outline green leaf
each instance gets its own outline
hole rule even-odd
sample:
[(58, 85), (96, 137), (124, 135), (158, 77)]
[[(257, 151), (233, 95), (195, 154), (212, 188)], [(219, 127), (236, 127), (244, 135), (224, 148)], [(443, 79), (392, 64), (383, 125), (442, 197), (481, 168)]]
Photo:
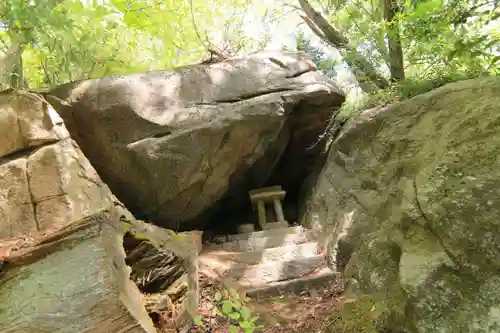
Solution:
[(200, 316), (196, 316), (194, 319), (194, 324), (197, 326), (201, 326), (203, 325), (202, 320)]
[(251, 318), (250, 320), (251, 322), (255, 322), (260, 318), (258, 316), (255, 316)]
[(240, 298), (239, 294), (234, 288), (230, 288), (229, 291), (231, 297), (236, 300)]
[(222, 306), (222, 311), (224, 314), (228, 314), (232, 312), (233, 307), (231, 302), (227, 300), (224, 300)]
[(232, 301), (234, 308), (239, 309), (241, 309), (242, 305), (242, 303), (241, 302), (237, 300), (234, 300)]
[(232, 324), (229, 328), (229, 332), (232, 333), (238, 333), (238, 327), (233, 325)]
[(240, 313), (236, 312), (233, 312), (229, 314), (229, 316), (231, 319), (238, 320), (240, 317)]
[(252, 315), (251, 310), (247, 307), (242, 307), (240, 310), (241, 315), (244, 320), (248, 320), (251, 316)]

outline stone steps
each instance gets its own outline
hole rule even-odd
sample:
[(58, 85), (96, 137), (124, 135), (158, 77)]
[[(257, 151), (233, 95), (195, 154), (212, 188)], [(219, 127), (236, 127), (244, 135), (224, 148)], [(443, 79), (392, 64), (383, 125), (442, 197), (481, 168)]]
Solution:
[(227, 237), (228, 242), (251, 239), (269, 237), (278, 235), (297, 234), (304, 232), (305, 230), (303, 227), (297, 226), (295, 227), (279, 228), (260, 231), (248, 233), (243, 233), (239, 234), (229, 235)]
[[(265, 237), (255, 237), (251, 236), (250, 238), (228, 242), (220, 244), (214, 244), (212, 249), (219, 249), (229, 251), (254, 251), (263, 250), (269, 248), (278, 247), (286, 245), (299, 244), (314, 241), (316, 237), (312, 231), (308, 230), (295, 234), (284, 234), (280, 233)], [(281, 229), (273, 229), (277, 231)]]
[(268, 223), (264, 226), (263, 230), (281, 229), (289, 227), (289, 226), (288, 222), (284, 221), (282, 222), (276, 222)]
[(210, 252), (203, 256), (202, 255), (200, 260), (209, 260), (209, 257), (219, 261), (233, 262), (251, 265), (259, 264), (263, 262), (309, 258), (318, 255), (319, 247), (319, 242), (307, 242), (309, 243), (295, 244), (261, 250), (246, 252), (223, 251), (223, 250)]
[(221, 264), (220, 262), (208, 260), (200, 260), (201, 269), (209, 269), (215, 272), (223, 280), (234, 283), (235, 282), (239, 285), (246, 288), (254, 288), (261, 287), (265, 284), (272, 282), (276, 282), (303, 276), (312, 273), (313, 271), (324, 267), (326, 263), (325, 255), (316, 255), (314, 257), (283, 261), (273, 261), (252, 265), (237, 263), (227, 263)]
[(220, 244), (210, 244), (205, 247), (199, 258), (200, 270), (211, 278), (219, 280), (228, 286), (244, 291), (251, 297), (261, 297), (280, 294), (284, 292), (291, 293), (298, 293), (309, 288), (321, 287), (333, 283), (339, 278), (339, 274), (327, 267), (326, 255), (323, 250), (323, 236), (301, 227), (288, 227), (228, 236), (228, 242)]
[(305, 276), (292, 279), (269, 283), (262, 286), (256, 286), (245, 289), (247, 297), (260, 298), (278, 296), (285, 294), (300, 294), (301, 292), (316, 288), (322, 288), (342, 279), (341, 274), (332, 270), (326, 267)]
[(256, 265), (249, 266), (245, 264), (239, 264), (230, 268), (222, 277), (228, 281), (235, 282), (244, 287), (251, 288), (261, 287), (268, 283), (282, 281), (304, 276), (310, 274), (315, 270), (324, 267), (326, 264), (325, 256), (319, 255), (315, 256), (315, 257), (284, 261), (273, 261)]

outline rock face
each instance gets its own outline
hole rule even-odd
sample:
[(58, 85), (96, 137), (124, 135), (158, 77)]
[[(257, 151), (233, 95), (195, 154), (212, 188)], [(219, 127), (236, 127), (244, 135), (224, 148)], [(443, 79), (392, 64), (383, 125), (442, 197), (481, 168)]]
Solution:
[(2, 92), (0, 96), (0, 200), (0, 332), (95, 332), (155, 332), (151, 321), (142, 305), (137, 287), (129, 280), (130, 270), (125, 264), (125, 254), (122, 244), (125, 229), (119, 219), (118, 212), (127, 212), (113, 205), (114, 198), (108, 187), (100, 180), (97, 174), (68, 133), (61, 118), (40, 96), (27, 93)]
[(68, 133), (61, 118), (41, 97), (34, 95), (22, 95), (3, 93), (0, 97), (0, 131), (3, 135), (0, 139), (0, 238), (9, 238), (39, 230), (62, 227), (71, 222), (79, 219), (103, 207), (109, 199), (109, 190), (99, 179), (97, 174)]
[[(337, 88), (325, 82), (313, 65), (302, 53), (258, 52), (242, 58), (233, 58), (220, 63), (185, 67), (170, 71), (162, 71), (85, 81), (62, 86), (50, 92), (47, 97), (64, 119), (69, 130), (100, 175), (118, 197), (138, 216), (170, 228), (186, 229), (203, 226), (220, 206), (237, 208), (248, 201), (247, 190), (260, 187), (268, 180), (275, 166), (284, 159), (288, 166), (282, 174), (288, 184), (301, 184), (322, 148), (321, 144), (310, 150), (327, 125), (333, 112), (345, 99)], [(292, 152), (287, 157), (283, 155), (285, 150)]]
[(123, 235), (118, 232), (121, 223), (113, 213), (113, 207), (108, 211), (101, 211), (79, 221), (74, 221), (71, 227), (42, 239), (36, 244), (8, 258), (6, 271), (0, 273), (0, 299), (2, 308), (0, 310), (0, 330), (7, 333), (36, 332), (55, 332), (59, 333), (86, 332), (99, 333), (124, 331), (138, 333), (146, 332), (151, 333), (156, 332), (150, 319), (142, 305), (140, 295), (134, 283), (129, 280), (130, 269), (124, 265), (125, 254), (121, 245)]
[(353, 302), (345, 307), (344, 322), (338, 321), (349, 332), (368, 332), (367, 327), (379, 329), (384, 326), (386, 332), (434, 333), (439, 332), (500, 332), (500, 204), (500, 78), (482, 78), (450, 84), (402, 103), (379, 109), (369, 110), (347, 124), (345, 129), (331, 146), (327, 163), (309, 194), (302, 220), (304, 224), (332, 232), (332, 259), (342, 266), (348, 260), (345, 273), (351, 280), (350, 289)]

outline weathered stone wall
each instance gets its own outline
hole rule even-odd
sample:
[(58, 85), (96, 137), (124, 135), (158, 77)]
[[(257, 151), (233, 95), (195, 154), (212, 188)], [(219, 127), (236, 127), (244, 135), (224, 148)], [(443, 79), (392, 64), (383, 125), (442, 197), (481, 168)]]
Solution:
[(303, 224), (326, 230), (332, 234), (332, 261), (343, 266), (348, 260), (345, 275), (351, 279), (351, 296), (357, 300), (345, 308), (345, 315), (354, 332), (364, 332), (358, 324), (393, 328), (392, 332), (432, 333), (441, 332), (500, 332), (500, 222), (500, 78), (479, 78), (448, 85), (401, 103), (364, 112), (360, 117), (351, 121), (337, 140), (332, 144), (327, 163), (309, 194), (307, 208), (302, 217)]
[(125, 253), (122, 245), (125, 228), (119, 217), (127, 212), (119, 205), (114, 205), (115, 198), (69, 135), (60, 117), (40, 96), (24, 92), (0, 92), (0, 191), (0, 331), (7, 333), (43, 332), (60, 333), (89, 332), (99, 333), (118, 332), (156, 332), (141, 302), (140, 294), (130, 278), (130, 268), (125, 265)]
[(109, 190), (100, 180), (95, 171), (76, 144), (70, 137), (62, 120), (50, 105), (37, 95), (25, 93), (1, 93), (0, 98), (0, 170), (0, 238), (9, 238), (28, 234), (32, 232), (61, 227), (106, 206), (109, 201)]

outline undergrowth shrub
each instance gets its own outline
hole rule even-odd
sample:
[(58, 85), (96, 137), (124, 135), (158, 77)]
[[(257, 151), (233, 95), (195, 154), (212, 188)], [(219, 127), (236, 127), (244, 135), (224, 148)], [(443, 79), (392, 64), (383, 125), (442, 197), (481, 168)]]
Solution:
[(460, 70), (438, 69), (434, 68), (426, 73), (418, 76), (410, 77), (403, 81), (392, 84), (387, 88), (368, 95), (363, 96), (356, 100), (345, 103), (340, 110), (339, 117), (346, 118), (357, 116), (361, 111), (378, 106), (383, 106), (400, 101), (408, 99), (420, 94), (425, 93), (449, 83), (470, 79), (482, 76), (500, 76), (500, 71), (472, 70)]
[[(235, 290), (231, 288), (229, 290), (221, 289), (216, 292), (214, 296), (214, 299), (216, 306), (213, 314), (224, 319), (229, 323), (229, 333), (238, 333), (242, 332), (247, 333), (254, 333), (259, 328), (264, 327), (258, 323), (259, 316), (254, 315), (250, 309), (245, 304), (249, 299)], [(196, 317), (194, 321), (197, 326), (203, 326), (202, 317)]]

